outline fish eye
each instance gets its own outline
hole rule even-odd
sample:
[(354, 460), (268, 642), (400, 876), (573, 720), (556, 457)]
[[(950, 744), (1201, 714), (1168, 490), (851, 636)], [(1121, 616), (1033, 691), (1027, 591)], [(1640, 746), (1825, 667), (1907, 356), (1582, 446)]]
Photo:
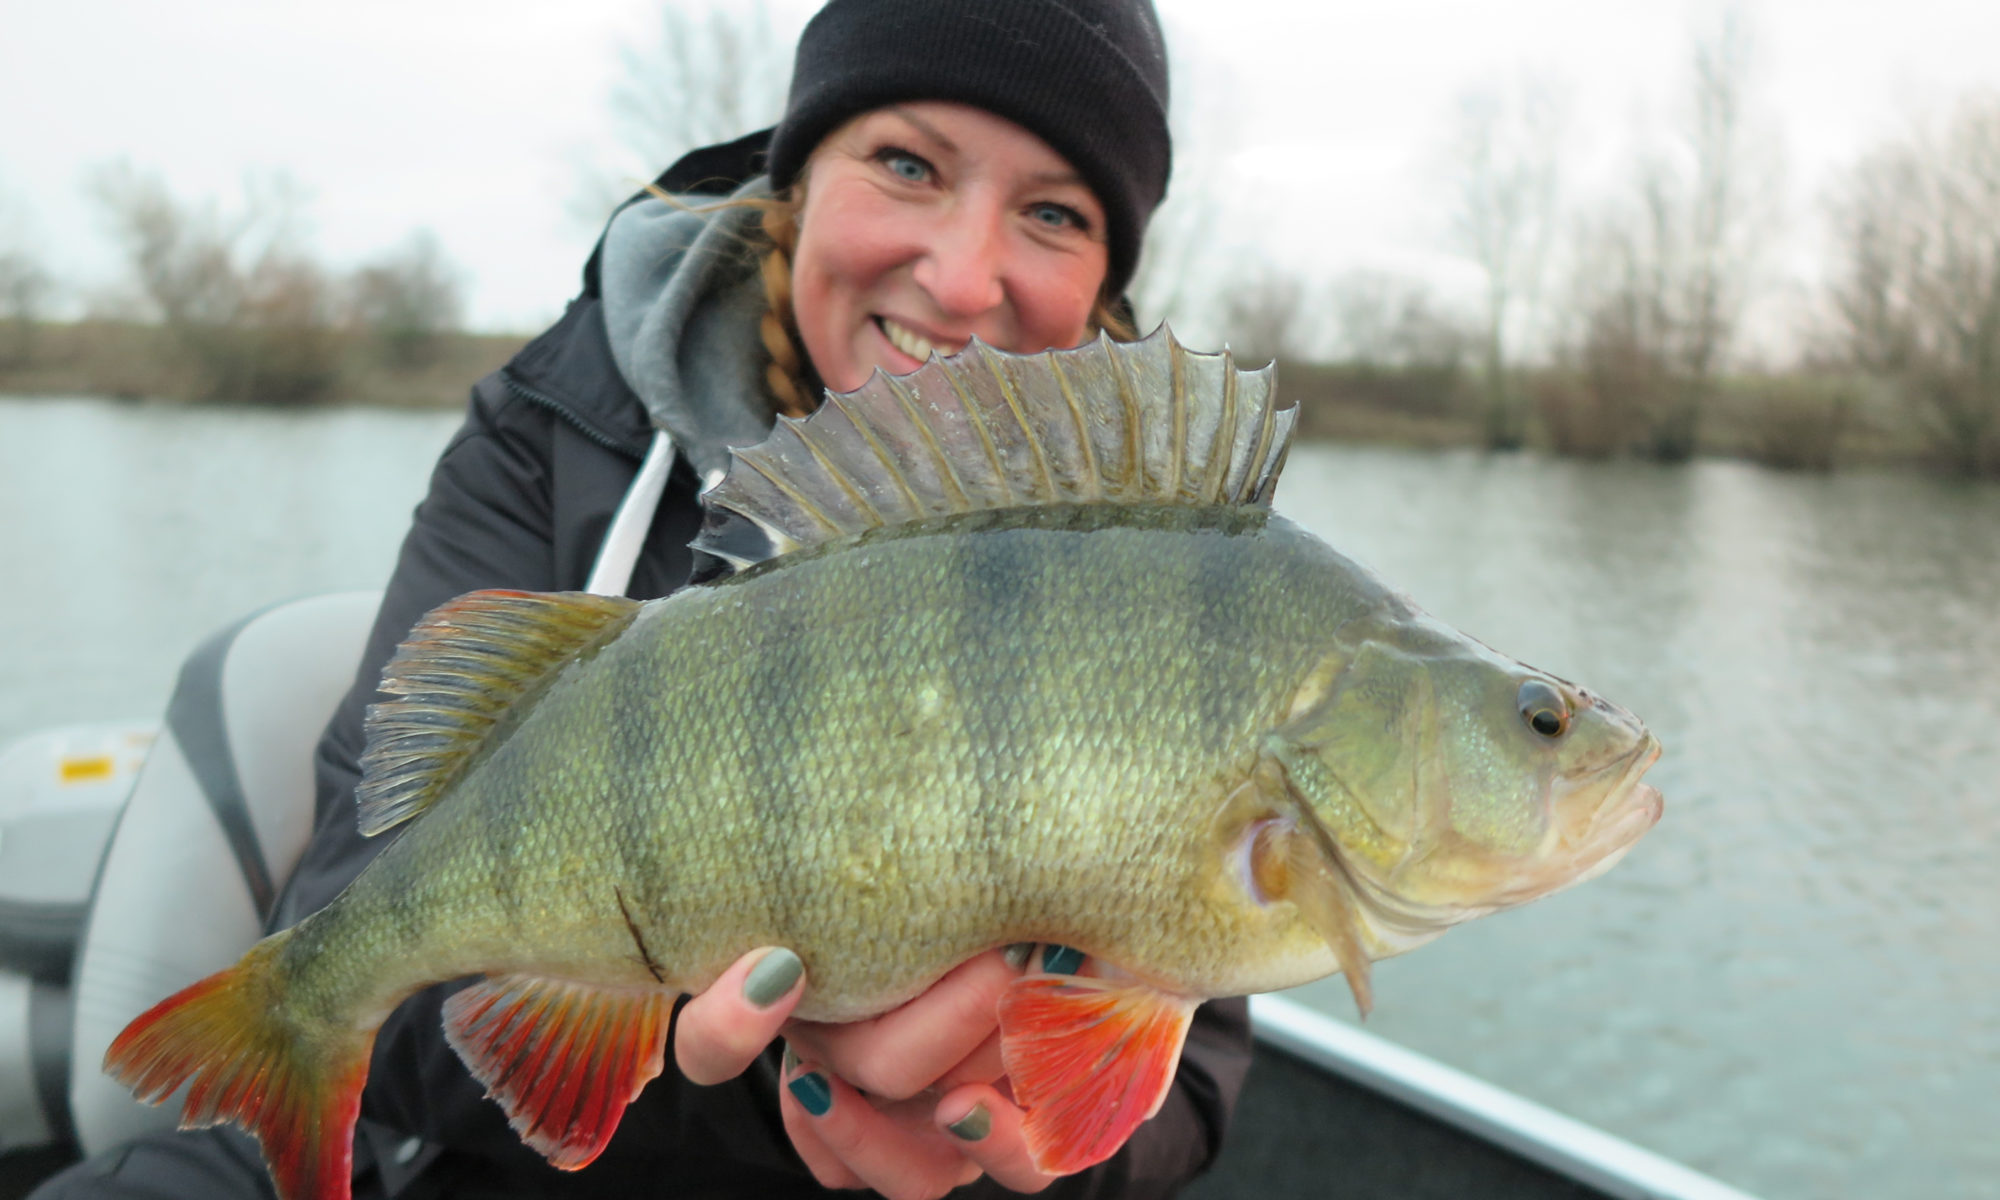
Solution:
[(1561, 737), (1570, 727), (1571, 713), (1566, 700), (1556, 688), (1543, 680), (1529, 679), (1522, 684), (1517, 695), (1517, 703), (1524, 723), (1538, 735), (1551, 740)]

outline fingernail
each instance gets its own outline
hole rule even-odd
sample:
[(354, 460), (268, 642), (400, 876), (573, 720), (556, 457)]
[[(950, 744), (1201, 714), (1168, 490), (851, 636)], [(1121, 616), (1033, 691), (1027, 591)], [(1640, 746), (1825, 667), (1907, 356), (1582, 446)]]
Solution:
[(960, 1139), (971, 1142), (981, 1140), (991, 1132), (991, 1116), (983, 1104), (976, 1104), (965, 1116), (946, 1126), (947, 1130)]
[(801, 1065), (801, 1060), (788, 1042), (785, 1047), (782, 1059), (781, 1074), (789, 1075)]
[(1047, 945), (1043, 953), (1043, 968), (1047, 973), (1067, 975), (1074, 974), (1084, 961), (1085, 956), (1082, 952), (1069, 947), (1057, 945)]
[(796, 1077), (787, 1084), (790, 1091), (811, 1116), (817, 1117), (825, 1115), (830, 1109), (833, 1099), (829, 1083), (824, 1076), (816, 1072), (807, 1072)]
[(1035, 944), (1028, 942), (1018, 942), (1008, 945), (1003, 952), (1003, 959), (1012, 968), (1017, 971), (1023, 969), (1031, 957)]
[(803, 964), (797, 955), (788, 949), (776, 948), (767, 953), (755, 964), (746, 977), (743, 989), (744, 998), (756, 1008), (766, 1008), (790, 992), (803, 973)]

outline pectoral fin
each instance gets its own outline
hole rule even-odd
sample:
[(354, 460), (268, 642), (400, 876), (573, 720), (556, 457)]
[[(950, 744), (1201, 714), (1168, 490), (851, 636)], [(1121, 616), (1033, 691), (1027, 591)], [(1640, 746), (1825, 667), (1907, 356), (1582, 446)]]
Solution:
[(676, 993), (664, 989), (597, 987), (528, 975), (506, 975), (483, 980), (450, 997), (443, 1006), (447, 1040), (505, 1110), (516, 1133), (558, 1168), (575, 1171), (591, 1162), (608, 1143), (626, 1107), (663, 1068), (665, 1039)]
[(1046, 1173), (1070, 1174), (1113, 1156), (1141, 1123), (1157, 1112), (1172, 1085), (1181, 1050), (1197, 1000), (1165, 993), (1144, 985), (1068, 976), (1031, 976), (1013, 982), (1000, 1001), (1001, 1053), (1016, 1100), (1027, 1110), (1022, 1131), (1035, 1164)]
[(1266, 899), (1291, 901), (1302, 919), (1324, 939), (1337, 960), (1363, 1019), (1372, 1009), (1371, 961), (1362, 943), (1349, 889), (1332, 865), (1331, 854), (1310, 831), (1291, 818), (1277, 818), (1258, 824), (1250, 835), (1254, 840), (1249, 849), (1251, 875)]

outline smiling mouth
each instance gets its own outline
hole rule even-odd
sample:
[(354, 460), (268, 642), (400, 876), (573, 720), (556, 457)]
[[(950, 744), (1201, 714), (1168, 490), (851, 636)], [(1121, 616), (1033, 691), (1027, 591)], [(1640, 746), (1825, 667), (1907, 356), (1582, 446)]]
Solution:
[(874, 320), (892, 346), (920, 363), (927, 361), (934, 354), (949, 356), (962, 350), (963, 346), (940, 345), (884, 316), (877, 316)]

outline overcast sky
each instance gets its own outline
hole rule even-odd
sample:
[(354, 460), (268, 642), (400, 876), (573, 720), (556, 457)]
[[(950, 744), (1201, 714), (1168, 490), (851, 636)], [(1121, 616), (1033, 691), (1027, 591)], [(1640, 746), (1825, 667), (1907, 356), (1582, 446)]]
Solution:
[[(626, 160), (612, 135), (607, 96), (620, 75), (619, 47), (657, 40), (657, 0), (66, 0), (0, 0), (0, 248), (25, 247), (77, 298), (116, 282), (119, 265), (81, 183), (92, 165), (118, 159), (158, 172), (179, 197), (239, 204), (245, 174), (283, 170), (305, 187), (311, 246), (331, 264), (347, 266), (390, 249), (420, 226), (433, 230), (467, 277), (471, 316), (480, 327), (532, 331), (561, 310), (596, 231), (577, 215), (579, 163), (642, 177), (662, 164)], [(1572, 179), (1609, 179), (1647, 128), (1670, 127), (1693, 35), (1714, 25), (1720, 7), (1709, 0), (1405, 0), (1392, 3), (1277, 0), (1158, 0), (1179, 56), (1193, 63), (1179, 94), (1226, 127), (1198, 175), (1228, 197), (1221, 237), (1274, 246), (1287, 263), (1323, 276), (1353, 265), (1403, 266), (1451, 275), (1438, 163), (1454, 97), (1468, 86), (1534, 74), (1561, 81), (1572, 99)], [(2000, 4), (1984, 0), (1767, 0), (1742, 6), (1759, 40), (1760, 100), (1783, 149), (1792, 257), (1804, 256), (1812, 206), (1833, 170), (1969, 88), (2000, 89)], [(789, 41), (814, 4), (770, 0), (778, 35)]]

